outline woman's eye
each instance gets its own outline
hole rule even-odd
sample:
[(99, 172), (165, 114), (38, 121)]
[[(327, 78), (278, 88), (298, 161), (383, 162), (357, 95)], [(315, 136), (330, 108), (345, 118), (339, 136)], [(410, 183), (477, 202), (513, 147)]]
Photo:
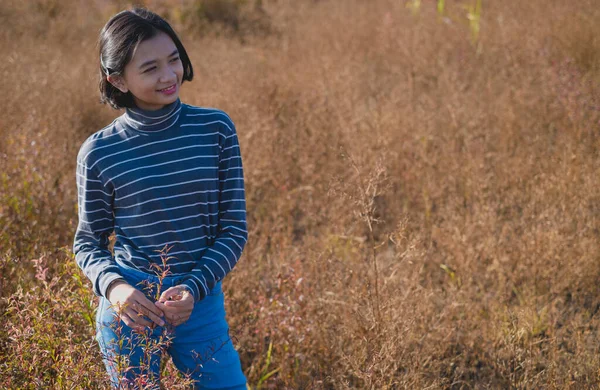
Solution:
[(179, 60), (181, 58), (177, 57), (172, 59), (171, 58), (171, 62), (175, 62)]
[(143, 71), (143, 73), (148, 73), (156, 69), (156, 67), (151, 67)]

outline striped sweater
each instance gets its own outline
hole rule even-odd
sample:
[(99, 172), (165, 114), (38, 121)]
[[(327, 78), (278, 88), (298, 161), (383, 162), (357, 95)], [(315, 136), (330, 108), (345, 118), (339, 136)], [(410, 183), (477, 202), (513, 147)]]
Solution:
[[(121, 277), (119, 263), (151, 274), (165, 271), (160, 251), (168, 248), (166, 265), (169, 276), (179, 276), (183, 284), (191, 290), (196, 301), (202, 300), (232, 269), (239, 259), (247, 240), (245, 195), (241, 154), (235, 127), (228, 115), (220, 110), (196, 107), (184, 104), (179, 100), (156, 111), (129, 109), (105, 128), (91, 135), (82, 145), (77, 157), (76, 177), (78, 192), (79, 223), (74, 237), (73, 250), (76, 262), (93, 284), (94, 294), (105, 296), (110, 283)], [(108, 248), (109, 237), (115, 231), (114, 256)]]

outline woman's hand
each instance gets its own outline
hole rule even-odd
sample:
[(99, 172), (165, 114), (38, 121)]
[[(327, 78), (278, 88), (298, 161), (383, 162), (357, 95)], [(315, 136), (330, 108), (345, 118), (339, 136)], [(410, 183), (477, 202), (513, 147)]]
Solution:
[(171, 287), (163, 292), (158, 300), (155, 304), (157, 308), (164, 312), (165, 318), (171, 325), (176, 326), (180, 325), (188, 320), (194, 308), (194, 298), (190, 291), (185, 287), (180, 285), (178, 286)]
[[(115, 308), (121, 319), (126, 325), (134, 329), (142, 330), (146, 327), (154, 328), (155, 324), (163, 326), (165, 322), (161, 319), (163, 312), (140, 291), (124, 281), (118, 281), (110, 289), (107, 294), (108, 299)], [(145, 317), (151, 320), (149, 322)]]

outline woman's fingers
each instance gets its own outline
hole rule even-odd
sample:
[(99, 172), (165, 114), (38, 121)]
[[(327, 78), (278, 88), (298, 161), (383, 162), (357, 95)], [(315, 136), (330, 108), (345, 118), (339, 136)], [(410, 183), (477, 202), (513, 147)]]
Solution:
[(193, 308), (191, 309), (179, 307), (171, 307), (165, 306), (165, 304), (161, 302), (155, 303), (164, 310), (166, 320), (171, 324), (176, 326), (179, 325), (187, 320), (192, 312)]
[(163, 319), (152, 312), (149, 312), (145, 315), (156, 324), (160, 326), (164, 326), (164, 324), (165, 324)]
[(158, 317), (162, 317), (163, 315), (162, 311), (158, 308), (157, 308), (155, 304), (148, 299), (146, 297), (143, 293), (140, 292), (139, 296), (135, 297), (137, 302), (141, 305), (140, 310), (145, 310), (144, 314), (146, 315), (150, 312), (154, 314), (154, 315)]
[[(132, 302), (119, 304), (117, 310), (122, 320), (127, 326), (138, 329), (142, 329), (145, 327), (154, 327), (154, 322), (160, 326), (164, 326), (164, 321), (153, 313), (148, 310), (139, 302), (134, 301)], [(148, 321), (149, 318), (152, 321)]]
[(121, 318), (127, 326), (138, 329), (143, 329), (144, 327), (164, 326), (166, 321), (173, 325), (177, 326), (187, 321), (193, 310), (194, 304), (193, 297), (186, 288), (179, 286), (175, 286), (168, 289), (162, 293), (159, 301), (153, 302), (148, 299), (143, 292), (135, 289), (122, 301), (118, 303)]
[(145, 299), (144, 301), (140, 302), (139, 309), (141, 313), (150, 319), (158, 325), (163, 327), (164, 322), (161, 318), (164, 314), (156, 305), (149, 300)]
[[(134, 312), (135, 313), (127, 313), (131, 316), (133, 315), (136, 322), (145, 324), (143, 326), (151, 326), (152, 324), (142, 317), (144, 316), (149, 319), (154, 323), (160, 326), (164, 326), (164, 322), (161, 318), (163, 315), (162, 311), (153, 304), (141, 291), (137, 290), (132, 294), (131, 299), (132, 302), (129, 305)], [(143, 321), (136, 321), (138, 317)]]
[(156, 306), (158, 306), (166, 316), (174, 313), (191, 312), (194, 308), (188, 304), (181, 303), (181, 301), (168, 301), (164, 303), (162, 302), (156, 302)]
[(133, 320), (126, 312), (123, 311), (119, 314), (119, 318), (129, 327), (133, 329), (142, 330), (143, 330), (144, 327)]
[[(143, 327), (151, 327), (153, 323), (152, 322), (145, 319), (144, 314), (139, 311), (134, 310), (131, 306), (130, 307), (125, 309), (124, 313), (137, 325)], [(130, 325), (126, 323), (129, 327)]]
[(179, 299), (181, 295), (182, 291), (182, 288), (178, 286), (174, 286), (169, 288), (162, 293), (158, 301), (163, 302), (168, 301), (174, 299)]
[(164, 307), (171, 308), (175, 308), (188, 307), (189, 305), (189, 303), (183, 300), (167, 300), (169, 301), (161, 302), (164, 306)]

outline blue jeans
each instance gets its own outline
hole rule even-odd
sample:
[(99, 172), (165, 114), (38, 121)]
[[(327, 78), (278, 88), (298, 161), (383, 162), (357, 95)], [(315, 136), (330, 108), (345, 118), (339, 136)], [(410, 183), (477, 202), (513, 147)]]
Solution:
[[(194, 379), (196, 389), (235, 389), (246, 390), (246, 379), (243, 373), (239, 357), (229, 336), (229, 328), (225, 317), (224, 296), (219, 281), (208, 295), (201, 301), (196, 303), (188, 321), (176, 327), (167, 324), (142, 331), (134, 331), (119, 319), (107, 298), (101, 297), (96, 316), (96, 338), (99, 344), (104, 362), (113, 386), (120, 388), (142, 383), (153, 384), (158, 390), (160, 377), (160, 361), (164, 351), (169, 354), (178, 370)], [(129, 284), (144, 292), (152, 302), (156, 301), (157, 294), (175, 285), (179, 284), (181, 277), (165, 277), (160, 285), (159, 277), (119, 264), (122, 275)]]

